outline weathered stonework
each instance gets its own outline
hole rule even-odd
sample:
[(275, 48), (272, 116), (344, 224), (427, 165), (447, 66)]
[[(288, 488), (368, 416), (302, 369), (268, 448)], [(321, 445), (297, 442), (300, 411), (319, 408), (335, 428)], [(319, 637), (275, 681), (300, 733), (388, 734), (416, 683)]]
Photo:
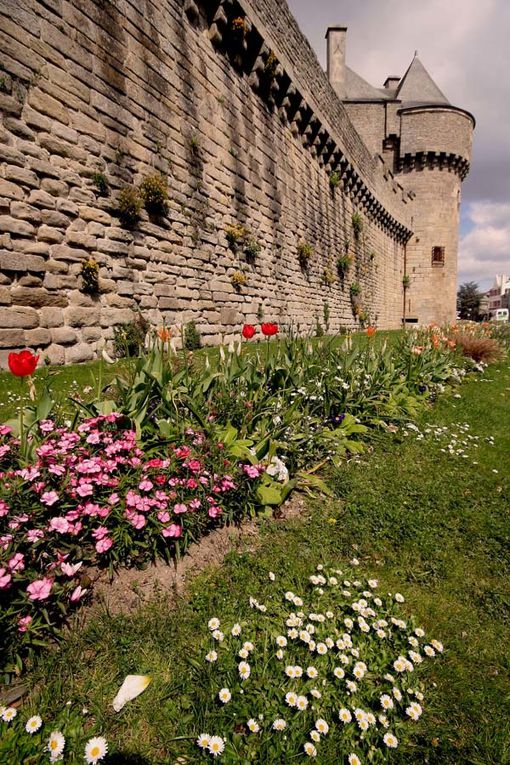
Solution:
[[(237, 335), (243, 322), (256, 322), (259, 316), (310, 331), (329, 305), (331, 330), (356, 325), (349, 287), (355, 280), (361, 287), (359, 304), (379, 327), (397, 327), (402, 323), (406, 242), (419, 231), (419, 201), (402, 175), (400, 184), (380, 156), (364, 143), (282, 0), (161, 0), (5, 0), (0, 5), (0, 357), (3, 364), (9, 351), (29, 345), (57, 364), (92, 359), (101, 339), (111, 339), (115, 325), (129, 321), (139, 308), (154, 326), (180, 324), (194, 319), (206, 343)], [(146, 212), (131, 231), (121, 226), (117, 203), (119, 190), (157, 172), (168, 177), (169, 209), (164, 218), (149, 218)], [(253, 258), (229, 246), (226, 235), (229, 226), (243, 224), (261, 249)], [(92, 296), (82, 292), (81, 267), (89, 257), (99, 264), (99, 294)], [(336, 258), (348, 251), (354, 262), (344, 279), (336, 272)], [(300, 266), (297, 246), (305, 241), (315, 249), (307, 269)], [(230, 278), (239, 269), (247, 275), (247, 284), (236, 290)], [(102, 197), (93, 178), (99, 172), (107, 180), (108, 194)], [(355, 237), (352, 213), (362, 215), (362, 231)], [(241, 35), (233, 33), (237, 18), (244, 19)], [(333, 189), (329, 178), (334, 170), (339, 182)]]

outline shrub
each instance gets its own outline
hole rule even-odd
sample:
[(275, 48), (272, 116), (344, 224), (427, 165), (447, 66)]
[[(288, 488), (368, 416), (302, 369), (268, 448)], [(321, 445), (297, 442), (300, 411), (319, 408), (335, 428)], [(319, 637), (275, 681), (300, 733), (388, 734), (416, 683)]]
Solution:
[(331, 188), (334, 189), (339, 185), (341, 181), (341, 178), (340, 173), (336, 172), (338, 171), (334, 171), (330, 174), (329, 179), (329, 183)]
[(350, 293), (351, 297), (356, 297), (360, 295), (361, 293), (361, 287), (359, 283), (357, 282), (353, 282), (350, 286)]
[(489, 337), (479, 337), (464, 333), (458, 333), (453, 336), (457, 348), (463, 355), (472, 359), (477, 362), (491, 363), (497, 360), (501, 355), (501, 348), (497, 340)]
[(336, 263), (338, 271), (341, 277), (345, 277), (349, 269), (352, 264), (352, 259), (350, 255), (344, 254), (337, 257)]
[(352, 216), (351, 221), (354, 234), (355, 238), (358, 239), (363, 229), (363, 219), (360, 213), (355, 212)]
[(82, 279), (82, 284), (81, 291), (87, 294), (96, 295), (99, 293), (99, 268), (97, 263), (94, 258), (90, 257), (82, 262), (80, 274)]
[(257, 762), (275, 765), (318, 755), (320, 762), (386, 762), (390, 750), (408, 744), (414, 723), (422, 716), (425, 686), (423, 679), (425, 661), (444, 652), (441, 642), (429, 639), (404, 608), (402, 594), (378, 594), (378, 581), (359, 574), (357, 559), (340, 568), (319, 565), (306, 583), (289, 580), (292, 590), (277, 580), (273, 592), (261, 602), (250, 592), (246, 593), (252, 614), (238, 623), (222, 623), (221, 614), (211, 614), (202, 642), (201, 655), (194, 657), (197, 676), (194, 686), (193, 706), (200, 708), (200, 728), (195, 729), (197, 746), (210, 755), (220, 751), (227, 762)]
[(113, 339), (115, 355), (119, 358), (125, 357), (130, 358), (136, 357), (141, 355), (144, 349), (146, 336), (149, 329), (149, 323), (141, 313), (137, 313), (132, 321), (122, 324), (113, 327), (114, 335)]
[(298, 243), (297, 249), (298, 257), (301, 267), (305, 269), (308, 267), (309, 262), (312, 257), (314, 253), (314, 249), (312, 245), (306, 242), (302, 241)]
[(231, 282), (235, 289), (238, 290), (243, 286), (247, 284), (248, 279), (245, 273), (241, 271), (237, 270), (232, 274), (231, 278)]
[(191, 321), (186, 324), (184, 328), (184, 345), (185, 349), (190, 350), (195, 350), (201, 347), (201, 340), (200, 333), (194, 321)]
[(234, 224), (226, 227), (225, 234), (228, 244), (231, 249), (235, 251), (240, 244), (244, 242), (248, 233), (246, 227), (238, 223)]
[(133, 186), (126, 186), (120, 191), (118, 199), (118, 214), (122, 225), (127, 228), (133, 228), (139, 221), (142, 208), (142, 200), (139, 191)]
[(334, 272), (332, 268), (329, 266), (324, 269), (323, 274), (323, 285), (330, 287), (334, 284), (336, 280)]
[(93, 184), (97, 189), (101, 196), (107, 196), (109, 189), (108, 183), (105, 174), (100, 172), (96, 172), (91, 175), (91, 180)]
[(258, 242), (254, 237), (249, 237), (245, 244), (244, 251), (248, 259), (251, 261), (255, 260), (261, 251), (261, 246)]
[(146, 209), (149, 214), (162, 217), (168, 213), (168, 182), (166, 177), (160, 174), (155, 174), (146, 177), (142, 182), (140, 189), (140, 193)]
[(408, 275), (404, 275), (402, 279), (402, 284), (405, 290), (406, 289), (410, 287), (410, 276)]

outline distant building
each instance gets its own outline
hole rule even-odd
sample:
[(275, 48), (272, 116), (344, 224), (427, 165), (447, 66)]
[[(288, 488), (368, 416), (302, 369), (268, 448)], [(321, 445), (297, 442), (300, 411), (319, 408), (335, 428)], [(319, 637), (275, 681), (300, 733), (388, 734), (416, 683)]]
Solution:
[(494, 283), (487, 293), (489, 302), (488, 307), (489, 318), (493, 318), (497, 310), (503, 308), (510, 308), (510, 277), (503, 275), (496, 275)]

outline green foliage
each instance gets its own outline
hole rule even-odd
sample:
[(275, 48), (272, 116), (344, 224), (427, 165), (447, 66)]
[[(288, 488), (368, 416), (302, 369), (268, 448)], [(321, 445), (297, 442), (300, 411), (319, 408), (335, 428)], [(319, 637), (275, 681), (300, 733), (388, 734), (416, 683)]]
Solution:
[(109, 188), (107, 179), (105, 174), (101, 172), (94, 172), (91, 177), (91, 181), (98, 191), (100, 196), (107, 196), (109, 192)]
[(239, 290), (248, 283), (248, 278), (246, 274), (242, 271), (236, 269), (231, 276), (231, 282), (235, 289)]
[(191, 152), (195, 157), (198, 157), (200, 153), (200, 139), (198, 135), (193, 134), (190, 138), (189, 140), (189, 144)]
[(404, 275), (402, 279), (402, 284), (405, 290), (406, 289), (410, 287), (410, 276), (408, 275)]
[(192, 351), (197, 349), (201, 347), (201, 340), (200, 333), (194, 321), (190, 321), (185, 325), (184, 330), (184, 345), (185, 349)]
[(258, 242), (255, 237), (249, 237), (246, 242), (244, 247), (244, 251), (248, 259), (252, 261), (256, 259), (259, 255), (261, 251), (261, 246)]
[(126, 186), (119, 193), (117, 208), (119, 217), (122, 225), (129, 229), (134, 228), (139, 221), (143, 203), (138, 189), (133, 186)]
[(237, 223), (226, 227), (225, 231), (225, 235), (229, 246), (232, 250), (236, 250), (238, 246), (245, 242), (248, 233), (247, 229), (244, 225)]
[(330, 309), (329, 304), (326, 300), (323, 304), (323, 316), (324, 324), (326, 332), (330, 331), (329, 330), (330, 314)]
[(87, 294), (96, 295), (99, 293), (99, 267), (96, 260), (90, 256), (82, 262), (80, 274), (82, 279), (82, 284), (81, 291)]
[(359, 238), (363, 230), (363, 219), (360, 213), (354, 212), (351, 218), (351, 222), (354, 235), (357, 240)]
[(476, 282), (471, 281), (464, 283), (458, 288), (457, 297), (457, 309), (460, 319), (465, 320), (476, 320), (479, 314), (482, 295)]
[(138, 312), (133, 320), (127, 323), (113, 326), (114, 335), (113, 340), (115, 356), (118, 358), (132, 358), (140, 356), (144, 351), (146, 336), (150, 326), (149, 323), (142, 313)]
[(302, 268), (305, 269), (308, 267), (309, 262), (312, 257), (314, 253), (314, 247), (310, 244), (306, 242), (302, 241), (298, 243), (297, 250), (299, 262)]
[(168, 212), (168, 181), (166, 177), (161, 174), (158, 173), (145, 177), (140, 186), (140, 194), (144, 204), (145, 208), (150, 215), (161, 217), (165, 216)]
[(338, 255), (336, 262), (337, 268), (340, 276), (343, 277), (347, 274), (352, 264), (352, 258), (349, 254)]
[(340, 184), (341, 180), (341, 176), (339, 172), (335, 171), (334, 171), (330, 174), (329, 179), (329, 183), (331, 188), (334, 189)]
[(350, 293), (351, 297), (356, 297), (360, 295), (361, 293), (361, 287), (359, 283), (357, 282), (353, 282), (350, 286)]

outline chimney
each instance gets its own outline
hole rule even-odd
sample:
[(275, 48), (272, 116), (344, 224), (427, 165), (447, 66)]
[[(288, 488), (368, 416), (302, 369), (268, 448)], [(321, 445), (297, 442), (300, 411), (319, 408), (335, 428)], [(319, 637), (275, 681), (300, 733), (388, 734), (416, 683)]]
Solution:
[(330, 82), (337, 94), (342, 99), (346, 97), (345, 68), (346, 35), (347, 31), (347, 27), (338, 25), (328, 27), (326, 35), (327, 43), (327, 75)]
[(392, 76), (388, 76), (384, 83), (384, 88), (387, 89), (391, 90), (395, 90), (397, 89), (400, 82), (401, 77)]

